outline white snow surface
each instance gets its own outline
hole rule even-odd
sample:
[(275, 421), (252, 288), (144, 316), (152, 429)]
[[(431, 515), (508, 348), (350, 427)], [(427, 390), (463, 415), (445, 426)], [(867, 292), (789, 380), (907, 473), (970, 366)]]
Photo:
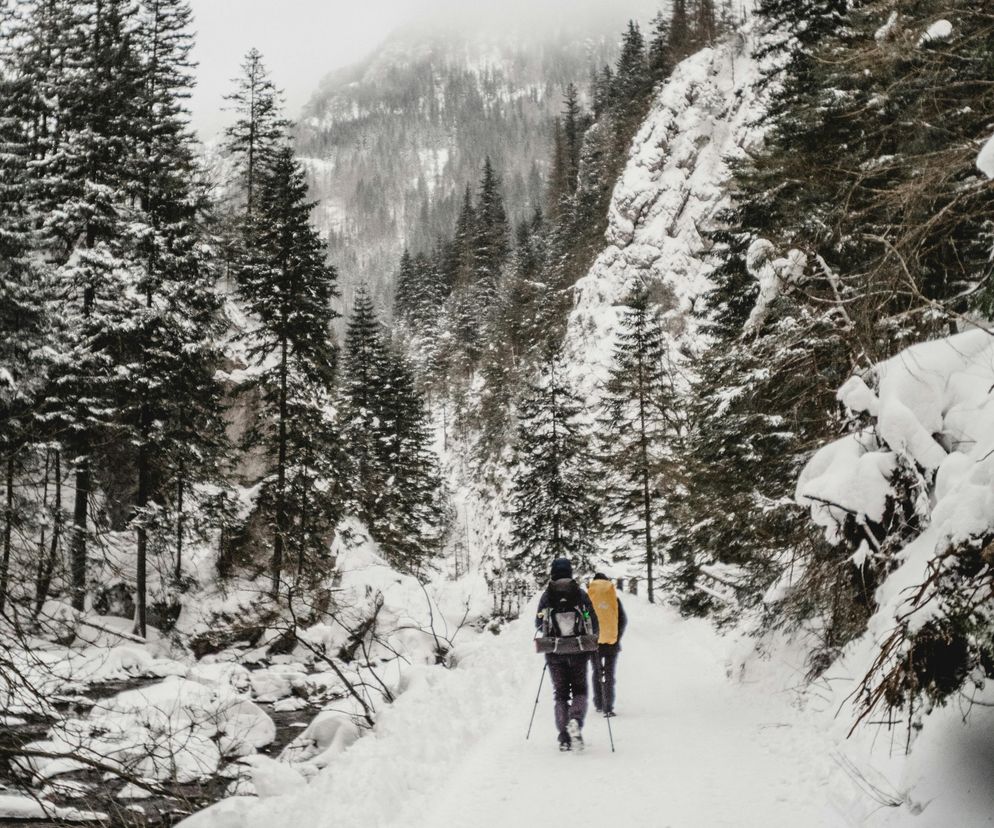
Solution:
[(979, 170), (989, 178), (994, 179), (994, 134), (986, 142), (979, 154), (976, 162)]
[[(477, 638), (459, 654), (453, 669), (419, 667), (398, 700), (384, 711), (374, 731), (334, 757), (305, 786), (297, 765), (280, 768), (266, 758), (252, 761), (264, 798), (233, 796), (183, 821), (182, 828), (291, 828), (302, 825), (328, 825), (337, 828), (503, 828), (557, 823), (565, 806), (577, 808), (585, 823), (618, 825), (627, 828), (754, 826), (768, 828), (840, 828), (844, 826), (987, 826), (994, 794), (975, 789), (983, 777), (977, 729), (994, 722), (986, 708), (966, 727), (955, 710), (941, 711), (925, 733), (926, 750), (906, 757), (873, 729), (847, 741), (848, 718), (836, 715), (839, 703), (854, 684), (843, 672), (805, 696), (799, 695), (803, 657), (791, 642), (775, 641), (775, 659), (759, 656), (752, 638), (720, 637), (706, 621), (680, 619), (674, 611), (628, 596), (624, 602), (631, 621), (619, 663), (617, 717), (611, 721), (616, 751), (612, 753), (606, 721), (590, 710), (584, 731), (587, 747), (582, 753), (562, 754), (557, 750), (549, 678), (545, 676), (530, 740), (525, 737), (543, 667), (531, 644), (530, 610), (500, 636)], [(941, 772), (922, 758), (944, 749), (952, 758)], [(881, 808), (880, 795), (891, 797), (894, 807)]]
[(939, 42), (947, 40), (952, 36), (953, 30), (952, 23), (948, 20), (944, 19), (940, 19), (931, 24), (927, 30), (923, 33), (918, 42), (919, 46), (931, 43)]
[(665, 293), (673, 343), (694, 343), (698, 325), (690, 312), (696, 299), (711, 287), (709, 275), (714, 266), (707, 256), (707, 243), (700, 232), (712, 223), (717, 212), (728, 203), (729, 162), (760, 146), (764, 132), (755, 124), (766, 103), (754, 87), (762, 67), (752, 54), (764, 37), (751, 22), (722, 44), (704, 49), (680, 63), (668, 81), (662, 85), (646, 121), (633, 141), (627, 166), (615, 188), (609, 212), (606, 247), (577, 287), (576, 308), (571, 315), (565, 353), (579, 389), (595, 400), (597, 387), (605, 378), (619, 317), (619, 304), (639, 281), (657, 287), (657, 295)]
[[(810, 507), (813, 520), (824, 527), (830, 540), (838, 540), (838, 528), (846, 509), (878, 521), (891, 490), (890, 477), (898, 461), (908, 470), (924, 470), (918, 509), (927, 528), (898, 555), (899, 566), (880, 586), (876, 596), (879, 607), (869, 626), (869, 636), (880, 638), (901, 621), (913, 631), (941, 611), (941, 602), (929, 591), (912, 601), (912, 588), (927, 581), (930, 566), (948, 549), (969, 541), (978, 541), (994, 530), (994, 401), (990, 392), (994, 384), (994, 337), (986, 330), (977, 328), (946, 338), (918, 344), (875, 366), (865, 378), (851, 379), (840, 389), (839, 398), (852, 410), (876, 416), (874, 429), (842, 438), (818, 451), (801, 474), (797, 489), (797, 502)], [(877, 389), (874, 394), (866, 379)]]

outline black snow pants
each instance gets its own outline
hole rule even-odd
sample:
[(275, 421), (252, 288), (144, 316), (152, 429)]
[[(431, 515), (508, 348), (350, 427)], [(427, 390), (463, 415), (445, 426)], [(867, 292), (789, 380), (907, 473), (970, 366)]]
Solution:
[(587, 682), (587, 670), (589, 659), (589, 653), (547, 654), (546, 658), (554, 690), (555, 710), (555, 720), (557, 731), (562, 735), (565, 731), (569, 720), (575, 718), (582, 728), (587, 708), (588, 695)]
[(593, 699), (595, 708), (606, 712), (613, 711), (615, 702), (615, 678), (617, 661), (621, 646), (617, 644), (600, 644), (597, 651), (593, 655)]

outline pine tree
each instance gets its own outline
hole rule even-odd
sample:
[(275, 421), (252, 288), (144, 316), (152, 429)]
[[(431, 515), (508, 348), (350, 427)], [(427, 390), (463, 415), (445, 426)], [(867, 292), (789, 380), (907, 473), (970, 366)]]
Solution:
[(501, 192), (501, 183), (488, 157), (485, 161), (480, 185), (475, 213), (475, 232), (473, 238), (473, 287), (478, 316), (476, 324), (481, 325), (495, 300), (502, 268), (508, 256), (510, 239), (508, 221)]
[(669, 359), (668, 342), (659, 311), (650, 302), (647, 290), (641, 285), (635, 288), (626, 303), (614, 349), (614, 357), (605, 391), (599, 433), (603, 462), (610, 475), (604, 514), (610, 530), (643, 546), (647, 580), (647, 595), (650, 602), (654, 601), (654, 563), (661, 560), (666, 490), (675, 491), (678, 476), (672, 460), (683, 430), (676, 397), (674, 372)]
[(241, 68), (241, 75), (233, 80), (236, 85), (235, 91), (226, 96), (237, 116), (236, 121), (226, 129), (224, 148), (233, 158), (244, 201), (246, 215), (251, 217), (256, 205), (256, 193), (265, 170), (279, 153), (291, 122), (281, 116), (283, 95), (273, 84), (264, 65), (261, 52), (254, 48), (247, 53)]
[(42, 102), (41, 121), (51, 132), (41, 145), (41, 157), (33, 165), (32, 211), (40, 218), (40, 235), (56, 265), (57, 290), (63, 299), (57, 313), (62, 329), (51, 373), (46, 422), (59, 432), (74, 466), (75, 486), (71, 548), (72, 605), (83, 610), (86, 590), (88, 517), (95, 465), (106, 458), (97, 449), (114, 444), (109, 436), (117, 431), (117, 392), (125, 376), (119, 369), (124, 365), (116, 334), (141, 313), (137, 293), (121, 288), (120, 282), (134, 283), (124, 240), (133, 202), (133, 164), (142, 76), (135, 41), (135, 8), (123, 0), (103, 0), (88, 5), (40, 1), (34, 8), (38, 41), (46, 50), (29, 49), (33, 77), (40, 77), (50, 98)]
[(384, 336), (371, 299), (364, 286), (360, 286), (356, 294), (346, 333), (343, 361), (342, 403), (343, 415), (343, 439), (348, 448), (351, 466), (349, 491), (350, 507), (367, 526), (374, 526), (381, 517), (380, 500), (386, 480), (378, 452), (379, 424), (379, 407), (378, 392), (387, 382), (387, 358)]
[(442, 533), (441, 485), (437, 460), (431, 448), (433, 434), (424, 401), (416, 389), (413, 373), (405, 358), (395, 348), (387, 350), (385, 367), (386, 381), (380, 392), (378, 403), (380, 465), (385, 475), (387, 484), (382, 495), (381, 518), (372, 528), (394, 564), (408, 571), (417, 571), (426, 557), (436, 549)]
[(687, 0), (673, 0), (669, 29), (668, 45), (673, 62), (676, 63), (691, 54), (695, 49), (691, 21), (687, 6)]
[(578, 90), (574, 84), (570, 83), (567, 88), (564, 102), (563, 125), (564, 158), (565, 174), (565, 191), (567, 195), (572, 195), (576, 189), (579, 170), (581, 147), (585, 125), (583, 113), (579, 103)]
[(437, 460), (431, 450), (432, 436), (424, 400), (416, 389), (413, 373), (405, 359), (387, 342), (367, 291), (359, 290), (347, 329), (343, 378), (343, 436), (350, 460), (350, 507), (364, 521), (392, 563), (408, 571), (416, 571), (426, 555), (435, 549), (441, 536), (443, 523)]
[(644, 38), (637, 23), (631, 20), (623, 38), (621, 50), (618, 60), (612, 89), (613, 95), (613, 108), (618, 116), (619, 134), (619, 142), (626, 145), (637, 126), (644, 117), (648, 101), (648, 94), (651, 88), (651, 76), (647, 64)]
[[(655, 85), (669, 77), (675, 65), (673, 32), (677, 30), (667, 17), (660, 11), (652, 20), (652, 32), (648, 50), (648, 66), (651, 79)], [(681, 0), (675, 0), (672, 13), (675, 17), (677, 6)]]
[(332, 386), (336, 364), (336, 350), (329, 329), (334, 316), (330, 301), (337, 295), (335, 270), (325, 263), (325, 247), (309, 221), (313, 204), (306, 201), (307, 189), (302, 169), (288, 146), (277, 152), (270, 167), (259, 181), (258, 203), (247, 225), (244, 258), (239, 268), (237, 290), (258, 324), (249, 353), (262, 366), (253, 385), (260, 385), (266, 412), (253, 439), (265, 447), (276, 479), (271, 482), (274, 503), (273, 550), (271, 565), (272, 595), (278, 596), (294, 513), (289, 490), (288, 474), (301, 458), (292, 455), (291, 433), (298, 442), (312, 420), (292, 416), (302, 408), (318, 407), (325, 392)]
[(125, 359), (130, 358), (129, 381), (121, 387), (119, 406), (123, 423), (135, 436), (137, 489), (134, 520), (137, 536), (137, 634), (146, 634), (146, 578), (149, 531), (170, 500), (176, 508), (175, 574), (178, 580), (182, 565), (184, 499), (190, 482), (217, 476), (217, 458), (224, 439), (220, 413), (220, 389), (214, 375), (220, 359), (213, 344), (220, 331), (220, 302), (213, 289), (214, 276), (204, 260), (200, 221), (207, 201), (197, 190), (192, 136), (182, 102), (192, 86), (190, 8), (186, 0), (142, 0), (137, 33), (141, 46), (143, 81), (135, 130), (138, 140), (132, 185), (141, 209), (126, 229), (138, 269), (136, 287), (144, 306), (138, 319), (120, 334)]
[[(46, 312), (47, 286), (42, 274), (32, 261), (32, 226), (28, 211), (29, 111), (26, 106), (32, 91), (17, 67), (16, 54), (0, 53), (0, 467), (3, 471), (4, 488), (2, 550), (0, 554), (0, 615), (4, 610), (10, 575), (13, 532), (18, 521), (15, 480), (23, 462), (25, 452), (36, 431), (33, 420), (37, 392), (47, 367), (41, 357), (48, 324)], [(13, 20), (0, 20), (0, 26), (12, 26)]]
[(600, 516), (581, 401), (566, 385), (563, 368), (551, 359), (542, 365), (540, 374), (521, 403), (516, 448), (518, 464), (513, 476), (510, 511), (514, 550), (508, 565), (512, 571), (529, 572), (540, 580), (547, 571), (550, 559), (561, 556), (571, 557), (576, 571), (591, 570)]

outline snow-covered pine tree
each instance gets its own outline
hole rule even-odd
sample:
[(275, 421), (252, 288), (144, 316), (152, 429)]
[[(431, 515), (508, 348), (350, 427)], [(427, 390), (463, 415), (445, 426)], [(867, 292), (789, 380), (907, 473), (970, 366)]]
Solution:
[(501, 182), (488, 156), (484, 164), (475, 211), (475, 225), (472, 244), (473, 256), (472, 289), (476, 328), (481, 331), (495, 302), (500, 284), (501, 272), (509, 253), (510, 245), (510, 232), (501, 189)]
[(385, 382), (379, 393), (378, 442), (381, 468), (386, 476), (387, 485), (382, 494), (381, 517), (372, 530), (394, 564), (408, 571), (418, 571), (427, 557), (439, 547), (444, 523), (438, 461), (431, 447), (433, 435), (426, 405), (416, 387), (413, 373), (404, 356), (394, 347), (386, 351)]
[(370, 296), (363, 285), (356, 292), (346, 331), (341, 388), (341, 409), (343, 440), (347, 446), (350, 461), (348, 495), (350, 509), (369, 527), (376, 525), (382, 516), (380, 501), (386, 482), (385, 470), (381, 467), (378, 440), (380, 436), (379, 409), (379, 391), (387, 382), (387, 359), (384, 335)]
[(235, 90), (226, 97), (236, 115), (236, 120), (225, 132), (224, 150), (232, 156), (247, 217), (251, 216), (257, 203), (256, 194), (265, 171), (274, 161), (285, 139), (290, 122), (282, 116), (283, 93), (275, 87), (265, 67), (262, 54), (258, 49), (252, 48), (247, 52), (241, 67), (241, 74), (232, 81), (236, 84)]
[[(659, 309), (652, 304), (645, 285), (637, 285), (626, 300), (614, 348), (613, 361), (604, 391), (598, 427), (601, 460), (607, 472), (606, 495), (603, 510), (607, 531), (629, 544), (639, 544), (643, 553), (633, 559), (645, 567), (648, 601), (654, 602), (654, 566), (656, 562), (665, 563), (667, 500), (680, 488), (680, 478), (674, 458), (679, 452), (678, 443), (683, 439), (684, 425), (677, 398), (676, 375), (669, 352), (670, 344)], [(622, 551), (615, 559), (632, 559), (632, 555)]]
[(352, 509), (364, 521), (393, 564), (409, 571), (417, 571), (425, 557), (436, 548), (444, 526), (438, 461), (431, 448), (432, 432), (424, 400), (416, 387), (413, 371), (401, 353), (388, 342), (367, 291), (359, 289), (346, 333), (341, 404), (344, 438), (350, 464), (349, 495)]
[(279, 594), (286, 550), (293, 522), (300, 519), (290, 495), (288, 476), (302, 458), (291, 455), (308, 426), (325, 428), (319, 417), (293, 418), (302, 408), (321, 407), (333, 383), (338, 353), (329, 327), (335, 315), (330, 303), (337, 294), (335, 270), (327, 264), (324, 245), (309, 221), (313, 205), (307, 201), (307, 187), (302, 169), (288, 145), (277, 151), (264, 175), (256, 181), (258, 186), (256, 206), (246, 222), (246, 236), (237, 279), (238, 293), (258, 324), (250, 333), (249, 353), (257, 368), (250, 386), (260, 388), (264, 410), (251, 436), (254, 443), (264, 447), (272, 474), (267, 484), (273, 505), (273, 552), (271, 562), (272, 596)]
[[(36, 394), (47, 370), (42, 356), (47, 326), (47, 284), (43, 273), (32, 262), (32, 225), (28, 210), (30, 101), (32, 90), (18, 64), (16, 52), (5, 48), (0, 55), (0, 463), (4, 484), (2, 547), (0, 551), (0, 614), (4, 611), (8, 592), (14, 525), (23, 522), (23, 504), (18, 503), (15, 486), (37, 431), (33, 417), (37, 400)], [(0, 32), (0, 43), (7, 45), (14, 36), (10, 29), (18, 22), (8, 15), (14, 10), (4, 3)]]
[[(122, 424), (134, 434), (136, 485), (134, 525), (137, 533), (136, 632), (144, 636), (146, 621), (146, 576), (150, 530), (157, 530), (161, 546), (166, 535), (175, 539), (173, 574), (181, 575), (184, 513), (192, 482), (218, 477), (218, 455), (224, 443), (219, 386), (214, 376), (220, 359), (214, 344), (220, 334), (220, 301), (213, 288), (214, 274), (205, 258), (201, 224), (207, 200), (199, 188), (191, 134), (183, 102), (192, 85), (190, 10), (187, 0), (141, 0), (136, 37), (140, 45), (142, 81), (138, 110), (133, 129), (137, 139), (130, 185), (140, 208), (126, 229), (142, 311), (119, 336), (131, 365), (118, 402)], [(166, 519), (168, 505), (175, 516), (171, 526)]]
[(508, 567), (511, 572), (531, 573), (539, 581), (545, 576), (552, 559), (559, 556), (570, 557), (577, 573), (592, 570), (600, 526), (599, 487), (595, 477), (582, 402), (567, 384), (564, 368), (552, 357), (541, 365), (538, 375), (520, 405), (517, 432), (516, 461), (508, 516), (512, 519), (513, 550), (509, 556)]
[(44, 138), (42, 155), (33, 165), (32, 208), (45, 252), (55, 265), (59, 305), (54, 311), (63, 329), (54, 346), (45, 422), (58, 434), (73, 465), (75, 483), (71, 553), (72, 602), (77, 610), (85, 606), (89, 502), (94, 492), (94, 473), (114, 463), (109, 456), (123, 435), (116, 402), (128, 376), (118, 334), (140, 314), (141, 298), (135, 287), (135, 274), (127, 257), (124, 231), (133, 213), (133, 161), (142, 77), (136, 46), (134, 5), (123, 0), (65, 4), (40, 2), (33, 7), (38, 43), (46, 50), (31, 49), (32, 71), (51, 97), (42, 100), (41, 121), (52, 132)]
[(630, 21), (623, 37), (621, 52), (618, 59), (612, 89), (612, 109), (615, 114), (616, 126), (616, 152), (620, 155), (626, 152), (634, 131), (644, 118), (647, 110), (652, 77), (648, 69), (645, 40), (640, 28), (635, 21)]

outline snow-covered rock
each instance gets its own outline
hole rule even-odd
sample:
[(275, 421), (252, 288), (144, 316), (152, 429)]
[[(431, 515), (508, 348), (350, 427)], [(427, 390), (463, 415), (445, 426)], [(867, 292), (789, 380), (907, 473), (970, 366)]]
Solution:
[(977, 168), (989, 178), (994, 179), (994, 136), (990, 136), (978, 155), (977, 162)]
[(604, 380), (620, 315), (618, 306), (636, 284), (659, 285), (672, 299), (668, 312), (675, 341), (692, 342), (697, 335), (697, 322), (691, 313), (696, 299), (710, 288), (713, 263), (707, 260), (708, 242), (700, 234), (728, 202), (729, 163), (761, 145), (763, 133), (755, 124), (764, 106), (764, 98), (754, 87), (761, 68), (753, 54), (762, 36), (751, 22), (721, 45), (708, 48), (681, 62), (660, 90), (648, 116), (630, 148), (629, 161), (613, 192), (605, 247), (586, 276), (578, 282), (576, 306), (570, 318), (565, 351), (575, 382), (590, 399), (596, 399), (596, 389)]
[(944, 19), (940, 19), (931, 24), (927, 30), (922, 34), (918, 42), (919, 47), (930, 43), (942, 42), (951, 38), (953, 31), (953, 27), (951, 21)]

